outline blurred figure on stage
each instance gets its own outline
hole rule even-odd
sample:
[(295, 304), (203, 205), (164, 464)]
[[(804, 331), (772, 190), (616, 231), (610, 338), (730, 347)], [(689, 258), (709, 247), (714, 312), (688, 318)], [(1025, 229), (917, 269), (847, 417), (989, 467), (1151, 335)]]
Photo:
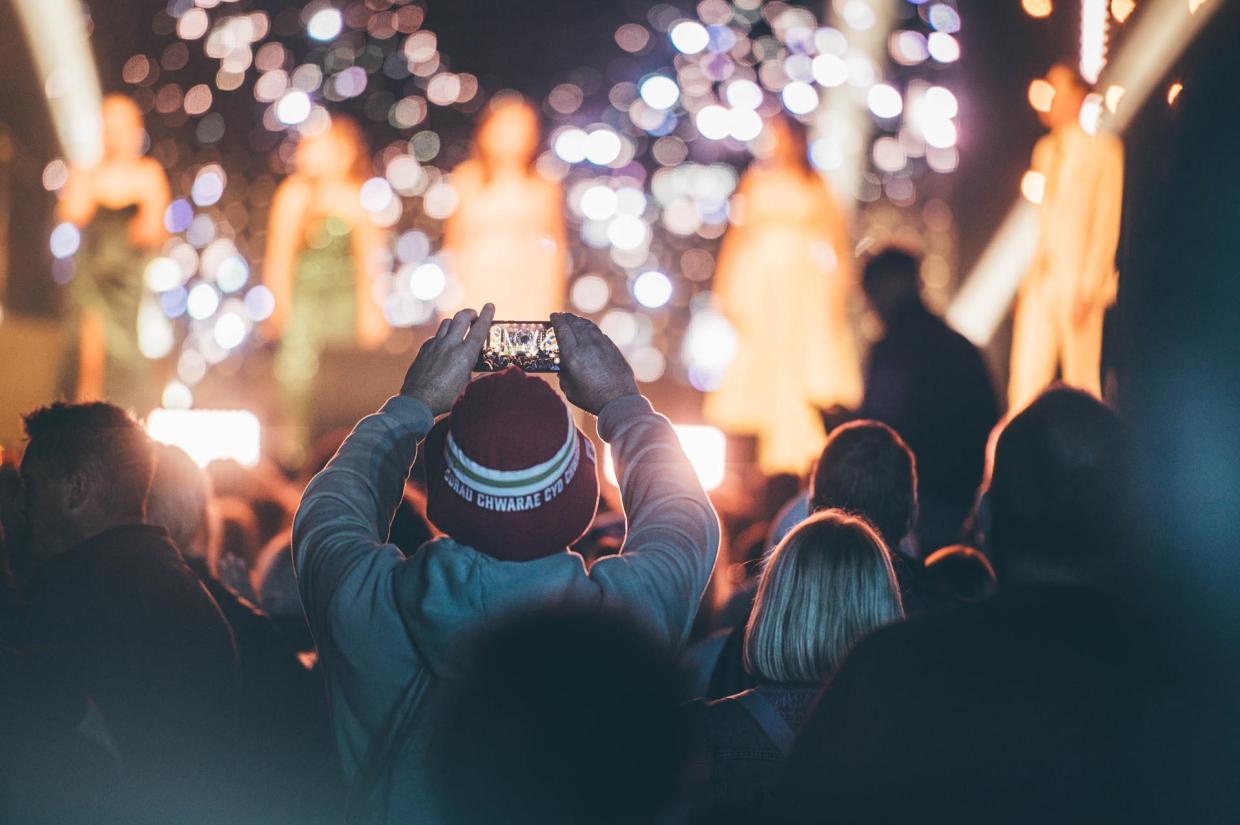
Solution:
[(69, 338), (61, 368), (60, 389), (63, 395), (80, 401), (105, 399), (143, 414), (159, 400), (150, 362), (139, 349), (138, 316), (144, 292), (143, 272), (148, 258), (166, 237), (163, 218), (170, 200), (169, 185), (164, 170), (154, 159), (143, 156), (145, 137), (141, 110), (130, 98), (115, 94), (107, 96), (102, 103), (102, 159), (91, 168), (72, 168), (57, 209), (58, 219), (72, 223), (82, 231), (71, 288)]
[(275, 296), (275, 310), (266, 324), (269, 337), (279, 341), (274, 373), (283, 389), (286, 418), (295, 444), (304, 447), (309, 434), (310, 396), (322, 353), (329, 347), (376, 349), (390, 330), (370, 292), (383, 261), (384, 236), (361, 205), (360, 188), (368, 176), (369, 159), (364, 137), (355, 121), (334, 115), (326, 128), (302, 136), (295, 152), (295, 171), (277, 187), (271, 210), (263, 269), (265, 282)]
[(1020, 288), (1014, 324), (1009, 391), (1009, 411), (1014, 415), (1030, 403), (1054, 378), (1058, 365), (1064, 382), (1101, 398), (1100, 364), (1105, 310), (1115, 299), (1118, 281), (1115, 260), (1121, 217), (1124, 159), (1122, 141), (1108, 133), (1089, 134), (1081, 127), (1079, 111), (1090, 88), (1074, 67), (1059, 63), (1049, 70), (1045, 79), (1055, 91), (1049, 111), (1038, 114), (1042, 123), (1052, 131), (1038, 141), (1033, 152), (1032, 169), (1044, 176), (1044, 191), (1039, 210), (1038, 240), (1033, 262)]
[(444, 226), (444, 248), (450, 253), (452, 271), (465, 289), (461, 306), (481, 306), (489, 301), (497, 306), (497, 318), (512, 320), (544, 320), (564, 308), (567, 258), (561, 188), (533, 168), (541, 136), (536, 111), (524, 100), (508, 97), (494, 102), (478, 127), (472, 157), (458, 165), (452, 173), (453, 184), (459, 196), (459, 205)]
[(862, 383), (859, 359), (847, 313), (847, 302), (854, 285), (853, 262), (845, 216), (822, 177), (809, 165), (805, 127), (786, 115), (769, 122), (770, 153), (751, 166), (742, 179), (731, 208), (732, 224), (721, 247), (714, 289), (722, 308), (738, 332), (737, 355), (720, 389), (706, 398), (705, 414), (711, 422), (730, 432), (757, 434), (759, 441), (759, 465), (764, 472), (802, 474), (822, 449), (825, 436), (819, 409), (837, 405), (853, 407), (861, 400)]

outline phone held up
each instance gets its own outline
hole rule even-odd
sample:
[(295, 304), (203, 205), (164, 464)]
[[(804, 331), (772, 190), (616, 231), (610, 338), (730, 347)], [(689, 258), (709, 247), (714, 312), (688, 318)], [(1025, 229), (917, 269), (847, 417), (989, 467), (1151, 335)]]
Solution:
[(555, 373), (560, 371), (560, 353), (554, 329), (549, 321), (493, 321), (490, 327), (487, 341), (474, 368), (474, 372), (493, 372), (515, 365), (528, 373)]

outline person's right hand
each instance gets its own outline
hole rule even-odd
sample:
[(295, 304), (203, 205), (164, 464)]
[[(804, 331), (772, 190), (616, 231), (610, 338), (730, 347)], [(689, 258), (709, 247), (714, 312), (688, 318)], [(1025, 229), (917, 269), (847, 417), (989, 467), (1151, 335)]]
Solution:
[(436, 417), (447, 412), (469, 383), (472, 370), (485, 344), (494, 315), (494, 306), (486, 303), (480, 315), (471, 309), (462, 310), (451, 319), (443, 319), (436, 334), (424, 343), (408, 370), (400, 394), (422, 400)]
[(550, 318), (558, 340), (561, 356), (560, 384), (568, 401), (583, 410), (597, 416), (608, 403), (616, 398), (639, 392), (633, 370), (616, 345), (593, 322), (570, 313), (553, 313)]

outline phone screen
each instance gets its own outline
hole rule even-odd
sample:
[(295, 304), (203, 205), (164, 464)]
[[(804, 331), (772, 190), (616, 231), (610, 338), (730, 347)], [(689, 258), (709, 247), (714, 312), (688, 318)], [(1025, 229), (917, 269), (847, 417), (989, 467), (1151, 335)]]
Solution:
[(491, 325), (487, 341), (474, 368), (475, 372), (491, 372), (501, 370), (509, 366), (516, 366), (529, 373), (551, 373), (560, 371), (560, 354), (555, 332), (549, 321), (494, 321)]

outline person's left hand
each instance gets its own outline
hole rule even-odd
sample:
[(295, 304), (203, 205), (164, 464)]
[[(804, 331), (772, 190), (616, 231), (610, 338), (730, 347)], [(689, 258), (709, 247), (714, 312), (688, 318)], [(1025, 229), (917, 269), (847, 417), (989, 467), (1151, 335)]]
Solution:
[(435, 416), (448, 412), (454, 402), (464, 390), (487, 338), (495, 310), (493, 304), (485, 304), (480, 315), (471, 309), (462, 310), (451, 319), (443, 319), (435, 336), (425, 341), (407, 372), (400, 394), (422, 400)]

